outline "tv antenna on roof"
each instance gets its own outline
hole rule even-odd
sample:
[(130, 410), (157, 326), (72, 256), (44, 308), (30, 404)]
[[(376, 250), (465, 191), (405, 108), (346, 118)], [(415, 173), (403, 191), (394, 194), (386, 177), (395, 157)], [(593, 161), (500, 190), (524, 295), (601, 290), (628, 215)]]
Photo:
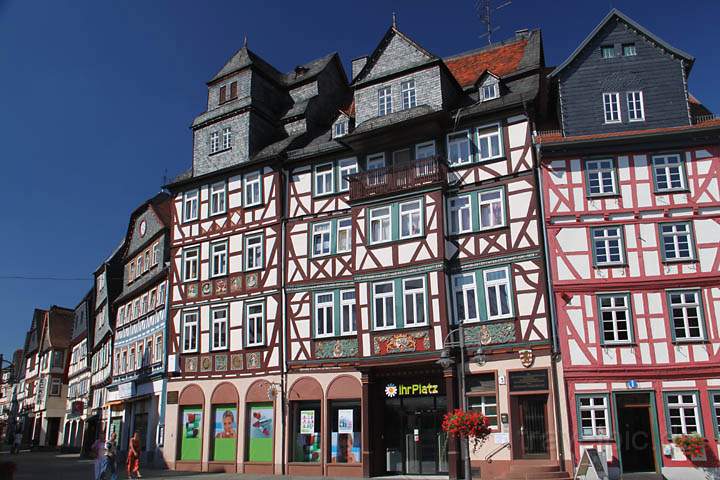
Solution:
[(475, 7), (479, 20), (485, 27), (485, 32), (479, 38), (487, 37), (488, 41), (488, 45), (492, 43), (492, 34), (501, 28), (498, 26), (493, 26), (492, 17), (494, 12), (511, 4), (513, 0), (509, 0), (497, 6), (493, 5), (493, 0), (475, 0)]

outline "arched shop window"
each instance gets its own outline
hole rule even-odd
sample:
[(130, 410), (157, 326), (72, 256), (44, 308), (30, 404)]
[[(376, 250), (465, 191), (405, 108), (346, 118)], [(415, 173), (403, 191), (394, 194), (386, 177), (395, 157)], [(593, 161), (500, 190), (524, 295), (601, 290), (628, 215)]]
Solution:
[(361, 392), (362, 388), (360, 383), (357, 379), (350, 376), (340, 376), (333, 381), (328, 388), (329, 428), (329, 437), (327, 441), (329, 448), (329, 462), (343, 464), (353, 464), (362, 462), (361, 449)]
[(265, 381), (257, 381), (247, 390), (246, 399), (245, 462), (273, 463), (274, 421), (274, 413), (273, 402), (268, 401), (269, 384)]
[(323, 396), (322, 388), (316, 380), (307, 376), (298, 380), (292, 387), (289, 395), (290, 403), (291, 434), (290, 445), (291, 449), (290, 456), (290, 462), (311, 463), (322, 463), (322, 447), (321, 436), (323, 431), (321, 427), (322, 423), (322, 412), (321, 408)]
[(189, 462), (198, 462), (201, 460), (203, 439), (203, 408), (205, 400), (202, 390), (196, 385), (190, 385), (181, 392), (179, 398), (180, 410), (179, 441), (180, 445), (178, 457), (178, 461)]
[(238, 425), (238, 398), (237, 391), (234, 386), (228, 383), (221, 383), (214, 391), (211, 398), (212, 410), (212, 430), (211, 434), (212, 450), (212, 461), (217, 462), (235, 462), (237, 451)]

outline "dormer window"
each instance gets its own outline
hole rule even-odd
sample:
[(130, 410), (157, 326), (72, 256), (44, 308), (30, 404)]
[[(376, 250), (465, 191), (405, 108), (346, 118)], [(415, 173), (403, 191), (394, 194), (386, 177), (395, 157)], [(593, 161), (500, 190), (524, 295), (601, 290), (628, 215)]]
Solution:
[(389, 86), (382, 88), (378, 90), (378, 116), (383, 116), (392, 113), (393, 109), (392, 104), (392, 88)]
[(407, 109), (412, 108), (416, 106), (416, 99), (415, 80), (409, 80), (401, 83), (401, 88), (403, 105), (403, 109)]
[(480, 90), (481, 100), (486, 101), (494, 99), (499, 97), (499, 87), (498, 82), (492, 82), (481, 86)]
[(347, 134), (348, 130), (348, 121), (346, 120), (340, 120), (335, 124), (333, 137), (336, 138), (341, 137)]
[(604, 45), (602, 46), (601, 47), (601, 55), (603, 59), (607, 59), (614, 58), (615, 56), (615, 50), (614, 45)]
[(237, 98), (237, 81), (233, 81), (228, 85), (224, 85), (220, 87), (219, 92), (219, 96), (218, 103), (221, 104), (234, 99)]
[(637, 54), (636, 47), (634, 43), (631, 43), (627, 44), (623, 44), (622, 47), (623, 56), (636, 56)]

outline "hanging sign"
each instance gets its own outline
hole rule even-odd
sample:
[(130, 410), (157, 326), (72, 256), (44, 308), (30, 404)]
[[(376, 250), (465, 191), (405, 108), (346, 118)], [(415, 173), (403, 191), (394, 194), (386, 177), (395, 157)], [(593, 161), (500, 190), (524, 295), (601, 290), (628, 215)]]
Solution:
[(435, 395), (439, 393), (439, 388), (438, 384), (432, 383), (420, 384), (422, 383), (404, 384), (398, 384), (390, 383), (386, 385), (384, 392), (386, 397), (391, 398), (398, 396), (432, 395)]
[(314, 427), (315, 425), (315, 410), (300, 410), (300, 434), (313, 434), (315, 431)]

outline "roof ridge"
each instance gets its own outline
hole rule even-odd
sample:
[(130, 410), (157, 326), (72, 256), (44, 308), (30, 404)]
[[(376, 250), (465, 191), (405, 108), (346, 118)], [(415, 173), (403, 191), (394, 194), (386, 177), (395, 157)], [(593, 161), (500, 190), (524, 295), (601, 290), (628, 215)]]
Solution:
[[(515, 43), (525, 41), (529, 41), (529, 37), (524, 37), (520, 38), (516, 37), (512, 37), (502, 41), (493, 43), (486, 46), (462, 52), (445, 57), (441, 57), (443, 61), (454, 60), (467, 56), (478, 54)], [(541, 30), (537, 28), (528, 31), (532, 35)]]

